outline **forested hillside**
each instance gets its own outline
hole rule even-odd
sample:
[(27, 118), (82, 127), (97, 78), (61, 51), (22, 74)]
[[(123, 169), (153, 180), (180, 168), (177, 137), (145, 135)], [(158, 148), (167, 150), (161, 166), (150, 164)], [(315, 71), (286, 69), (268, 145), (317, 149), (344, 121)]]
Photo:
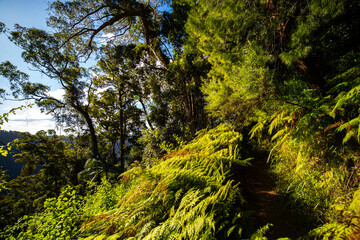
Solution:
[[(20, 175), (21, 169), (23, 165), (20, 163), (16, 163), (12, 157), (11, 152), (10, 154), (6, 154), (6, 156), (2, 156), (0, 161), (1, 161), (0, 167), (1, 165), (1, 170), (6, 171), (6, 173), (11, 179), (15, 178)], [(19, 138), (19, 132), (13, 131), (8, 131), (0, 130), (0, 143), (4, 149), (4, 147), (6, 148), (8, 143), (10, 143), (15, 139)], [(15, 154), (14, 148), (13, 150), (14, 154)]]
[[(37, 82), (8, 61), (0, 64), (0, 77), (9, 81), (10, 92), (1, 91), (2, 97), (17, 100), (31, 100), (66, 129), (64, 137), (52, 130), (19, 134), (21, 138), (0, 150), (4, 156), (16, 148), (15, 161), (23, 163), (20, 177), (9, 181), (3, 172), (0, 181), (1, 239), (290, 239), (360, 239), (360, 233), (360, 151), (360, 2), (356, 0), (296, 0), (292, 1), (272, 0), (237, 1), (229, 0), (152, 0), (56, 0), (49, 3), (48, 31), (16, 25), (12, 28), (0, 23), (0, 32), (23, 50), (22, 57), (30, 66), (59, 84), (65, 94), (61, 99), (50, 95), (51, 87)], [(84, 63), (90, 59), (97, 64), (91, 67)], [(0, 117), (0, 123), (7, 119), (7, 114)]]

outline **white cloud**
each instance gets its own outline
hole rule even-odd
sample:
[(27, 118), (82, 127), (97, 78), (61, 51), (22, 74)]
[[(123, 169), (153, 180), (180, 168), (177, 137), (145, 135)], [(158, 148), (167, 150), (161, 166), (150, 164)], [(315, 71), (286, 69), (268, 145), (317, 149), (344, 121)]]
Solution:
[(111, 33), (105, 33), (107, 34), (102, 34), (100, 37), (100, 42), (99, 40), (100, 44), (101, 44), (103, 45), (107, 43), (107, 42), (115, 37), (115, 34)]
[(115, 37), (115, 34), (113, 33), (105, 33), (107, 34), (102, 34), (101, 37), (104, 38), (111, 38)]
[(56, 125), (54, 120), (52, 116), (41, 112), (37, 106), (33, 106), (32, 108), (28, 108), (21, 111), (16, 111), (15, 115), (9, 114), (9, 121), (5, 123), (1, 126), (2, 130), (10, 130), (24, 132), (29, 132), (33, 134), (41, 130), (45, 130), (52, 129), (56, 130)]
[[(41, 130), (45, 130), (46, 131), (50, 129), (57, 130), (54, 118), (50, 115), (43, 113), (35, 104), (30, 108), (26, 108), (22, 111), (18, 110), (13, 114), (9, 114), (9, 118), (8, 122), (5, 122), (1, 127), (2, 130), (8, 130), (24, 132), (29, 132), (33, 134)], [(30, 102), (24, 102), (20, 104), (17, 102), (15, 103), (10, 103), (4, 104), (3, 111), (1, 112), (9, 112), (11, 108), (17, 107), (21, 105), (26, 105)], [(54, 97), (61, 100), (64, 94), (64, 89), (57, 89), (57, 90), (49, 92), (50, 96)]]
[(60, 88), (54, 91), (50, 91), (49, 94), (50, 96), (55, 98), (58, 99), (63, 99), (64, 93), (65, 95), (65, 90)]

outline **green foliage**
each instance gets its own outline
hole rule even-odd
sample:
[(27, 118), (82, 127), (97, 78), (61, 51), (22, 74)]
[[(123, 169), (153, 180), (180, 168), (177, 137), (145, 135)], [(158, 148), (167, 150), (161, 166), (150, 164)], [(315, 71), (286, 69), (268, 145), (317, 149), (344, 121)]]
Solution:
[(7, 61), (0, 64), (0, 75), (9, 79), (10, 83), (10, 87), (12, 94), (14, 97), (18, 97), (22, 93), (22, 89), (21, 85), (27, 83), (29, 78), (27, 74), (22, 72), (17, 69), (18, 68), (8, 61)]
[[(75, 190), (67, 186), (62, 192), (58, 198), (50, 198), (45, 201), (44, 206), (44, 211), (29, 217), (28, 216), (24, 216), (19, 223), (15, 224), (13, 227), (9, 227), (3, 232), (1, 237), (8, 239), (20, 239), (24, 240), (31, 239), (74, 239), (82, 221), (82, 209), (83, 201), (81, 197), (77, 196)], [(19, 233), (19, 228), (22, 231)]]
[(337, 137), (334, 132), (330, 132), (322, 126), (326, 126), (333, 120), (327, 113), (329, 108), (324, 104), (320, 103), (321, 107), (315, 109), (311, 112), (302, 116), (299, 109), (294, 112), (290, 112), (285, 110), (274, 114), (269, 118), (261, 121), (253, 127), (250, 133), (252, 137), (262, 137), (267, 134), (269, 135), (268, 141), (261, 140), (259, 144), (266, 144), (271, 150), (268, 159), (271, 163), (272, 167), (272, 171), (278, 179), (277, 186), (281, 191), (289, 196), (296, 205), (304, 211), (322, 220), (330, 221), (334, 219), (334, 213), (330, 207), (337, 198), (349, 192), (349, 183), (356, 185), (357, 183), (351, 173), (352, 169), (346, 168), (346, 162), (351, 161), (354, 156), (346, 152), (346, 148), (337, 141)]
[[(42, 184), (44, 184), (47, 191), (54, 193), (59, 193), (62, 186), (64, 186), (68, 183), (73, 183), (75, 186), (77, 182), (74, 178), (77, 174), (75, 166), (82, 163), (76, 161), (80, 161), (84, 162), (84, 156), (72, 156), (74, 149), (70, 148), (75, 145), (70, 136), (65, 142), (65, 138), (57, 135), (53, 130), (49, 130), (48, 132), (40, 131), (33, 135), (29, 133), (22, 133), (18, 136), (22, 138), (14, 141), (18, 154), (14, 155), (15, 161), (24, 163), (25, 164), (21, 171), (23, 176), (35, 174), (36, 168), (41, 167), (39, 174), (43, 176)], [(80, 148), (75, 150), (80, 155)]]
[(359, 8), (359, 3), (355, 1), (314, 1), (199, 1), (195, 4), (190, 1), (182, 1), (192, 5), (187, 24), (187, 30), (191, 38), (208, 59), (212, 66), (203, 88), (208, 103), (207, 109), (212, 116), (229, 120), (246, 131), (246, 126), (250, 126), (250, 138), (257, 138), (261, 148), (269, 151), (273, 172), (278, 179), (278, 186), (298, 207), (321, 220), (331, 222), (335, 219), (342, 222), (343, 216), (335, 216), (332, 206), (338, 197), (351, 194), (359, 183), (358, 174), (359, 104), (359, 73), (358, 69), (359, 53), (359, 15), (354, 14)]
[(238, 154), (241, 135), (235, 132), (228, 125), (221, 125), (215, 129), (201, 132), (194, 140), (182, 148), (162, 158), (150, 168), (144, 168), (139, 165), (122, 175), (122, 180), (117, 203), (115, 207), (94, 216), (83, 225), (82, 234), (86, 236), (91, 235), (90, 239), (94, 239), (100, 231), (106, 235), (106, 239), (110, 237), (131, 237), (135, 239), (164, 239), (177, 238), (198, 239), (202, 238), (211, 239), (228, 232), (229, 236), (238, 236), (241, 231), (241, 226), (236, 224), (241, 215), (240, 205), (235, 207), (235, 199), (241, 199), (237, 188), (229, 178), (231, 166), (235, 164), (246, 165), (247, 161), (241, 161)]
[[(76, 238), (85, 239), (106, 239), (129, 238), (143, 239), (172, 238), (199, 239), (216, 239), (239, 238), (245, 223), (242, 220), (242, 207), (243, 200), (238, 187), (231, 178), (233, 166), (244, 166), (248, 164), (248, 160), (241, 160), (239, 154), (242, 136), (236, 132), (228, 125), (221, 125), (212, 130), (199, 132), (194, 140), (175, 151), (158, 160), (153, 167), (134, 166), (131, 170), (123, 174), (119, 184), (110, 184), (104, 177), (101, 184), (96, 187), (93, 194), (88, 195), (84, 200), (75, 194), (73, 189), (67, 188), (56, 198), (46, 199), (44, 206), (44, 211), (37, 213), (31, 217), (24, 217), (15, 225), (7, 227), (1, 234), (8, 239), (72, 239)], [(264, 229), (255, 234), (253, 240), (263, 235)]]
[(166, 68), (169, 61), (168, 56), (164, 53), (160, 39), (160, 34), (161, 22), (159, 8), (168, 1), (158, 0), (149, 2), (128, 0), (117, 2), (109, 2), (102, 0), (97, 0), (87, 1), (83, 0), (73, 1), (58, 1), (51, 2), (50, 7), (52, 13), (49, 19), (48, 24), (59, 32), (59, 35), (77, 44), (79, 49), (83, 52), (87, 53), (91, 52), (97, 43), (105, 43), (102, 39), (101, 33), (107, 34), (110, 33), (115, 35), (108, 41), (122, 44), (130, 42), (142, 42), (147, 45), (151, 54)]
[(57, 197), (60, 193), (62, 188), (67, 185), (76, 186), (80, 183), (77, 177), (78, 173), (83, 169), (85, 159), (88, 154), (84, 149), (77, 145), (76, 140), (69, 135), (66, 139), (55, 134), (52, 129), (48, 133), (41, 131), (33, 135), (29, 133), (20, 133), (21, 140), (16, 139), (12, 145), (16, 147), (17, 153), (13, 156), (15, 160), (24, 164), (21, 171), (21, 175), (16, 178), (11, 180), (6, 183), (6, 188), (0, 196), (1, 221), (0, 222), (1, 226), (12, 224), (24, 215), (30, 215), (42, 210), (45, 199)]
[[(125, 172), (125, 160), (129, 163), (131, 161), (129, 158), (125, 159), (131, 147), (136, 145), (136, 142), (140, 136), (145, 124), (142, 118), (148, 118), (145, 103), (149, 96), (149, 90), (146, 89), (148, 80), (144, 75), (150, 71), (147, 66), (139, 67), (141, 60), (146, 61), (144, 56), (145, 52), (144, 46), (129, 45), (113, 47), (107, 46), (103, 46), (103, 56), (98, 63), (99, 69), (93, 80), (94, 87), (90, 92), (91, 101), (89, 111), (91, 115), (98, 124), (97, 133), (99, 140), (108, 143), (101, 148), (103, 159), (95, 159), (102, 164), (104, 173), (107, 174), (111, 169), (115, 170), (119, 162), (118, 173)], [(140, 103), (143, 108), (142, 110), (138, 107)], [(116, 152), (120, 152), (118, 157)]]
[(185, 31), (185, 25), (190, 7), (190, 5), (180, 4), (175, 1), (174, 0), (171, 4), (172, 11), (170, 13), (165, 11), (162, 15), (162, 27), (161, 31), (163, 35), (167, 38), (174, 48), (174, 52), (181, 52), (181, 48), (184, 44), (183, 43), (187, 40), (187, 35)]
[(321, 160), (318, 155), (312, 155), (310, 147), (303, 143), (298, 143), (287, 136), (286, 140), (273, 151), (273, 170), (276, 175), (281, 176), (279, 179), (279, 187), (293, 197), (299, 205), (303, 204), (309, 213), (316, 213), (317, 216), (330, 219), (332, 218), (332, 213), (329, 209), (330, 205), (335, 199), (343, 194), (343, 188), (346, 183), (346, 173), (343, 172), (341, 166), (331, 165), (329, 164), (325, 165), (319, 164)]
[(8, 153), (8, 151), (11, 151), (11, 146), (9, 142), (6, 147), (6, 149), (3, 149), (3, 146), (0, 147), (0, 154), (5, 157), (7, 157)]
[(143, 131), (141, 138), (139, 139), (139, 143), (140, 143), (142, 147), (141, 152), (141, 163), (146, 166), (152, 166), (155, 161), (163, 155), (165, 154), (161, 148), (158, 146), (160, 145), (159, 140), (161, 140), (161, 136), (160, 131), (163, 129), (156, 129), (153, 131), (149, 129)]
[(202, 89), (206, 96), (207, 108), (211, 115), (224, 119), (235, 119), (242, 122), (250, 122), (259, 114), (258, 110), (262, 108), (262, 100), (272, 94), (273, 90), (271, 72), (267, 65), (274, 60), (273, 56), (267, 50), (267, 46), (262, 45), (263, 40), (271, 44), (274, 37), (270, 34), (271, 30), (266, 29), (270, 24), (264, 10), (265, 5), (263, 1), (255, 1), (251, 2), (243, 1), (198, 1), (196, 5), (191, 1), (184, 1), (192, 6), (186, 27), (191, 39), (196, 43), (196, 47), (207, 57), (212, 66), (209, 75), (210, 79), (205, 82)]
[(332, 207), (341, 218), (341, 220), (330, 222), (323, 225), (313, 230), (308, 234), (315, 239), (358, 239), (360, 235), (360, 190), (358, 190), (353, 193), (352, 199), (347, 199), (344, 197), (339, 197), (336, 202)]
[(94, 193), (90, 193), (85, 197), (84, 214), (86, 216), (92, 216), (98, 214), (102, 212), (106, 212), (114, 208), (121, 197), (123, 195), (124, 187), (123, 185), (116, 185), (112, 184), (103, 176), (101, 183), (95, 187)]
[(261, 110), (261, 104), (262, 98), (271, 93), (271, 81), (267, 76), (271, 75), (265, 64), (269, 59), (263, 55), (261, 49), (252, 42), (248, 42), (243, 48), (236, 51), (242, 56), (235, 62), (231, 59), (227, 60), (227, 62), (219, 61), (214, 62), (213, 67), (209, 74), (211, 79), (203, 85), (203, 91), (206, 95), (206, 100), (208, 101), (207, 110), (211, 112), (213, 116), (220, 117), (225, 117), (231, 113), (235, 113), (238, 121), (240, 120), (249, 122), (254, 120), (259, 113), (255, 111), (260, 108)]
[(343, 144), (344, 143), (348, 142), (353, 136), (358, 142), (360, 138), (360, 108), (355, 107), (359, 105), (360, 88), (360, 66), (358, 65), (348, 69), (343, 73), (335, 77), (332, 81), (338, 83), (331, 91), (338, 94), (335, 100), (335, 105), (330, 113), (334, 118), (337, 114), (341, 116), (346, 114), (352, 118), (345, 122), (344, 122), (338, 127), (338, 131), (342, 131), (346, 130), (346, 134), (343, 140)]
[(207, 121), (207, 115), (205, 111), (205, 104), (203, 92), (200, 90), (203, 83), (203, 79), (210, 69), (210, 65), (207, 59), (192, 44), (188, 44), (184, 48), (182, 52), (176, 56), (169, 66), (169, 68), (165, 76), (169, 88), (165, 95), (169, 104), (170, 117), (168, 115), (168, 124), (171, 124), (173, 129), (171, 134), (181, 135), (185, 139), (189, 140), (193, 138), (196, 132), (206, 127)]
[(5, 188), (6, 190), (6, 182), (7, 184), (6, 177), (6, 172), (1, 170), (0, 173), (0, 194)]
[[(359, 45), (360, 41), (360, 3), (356, 0), (336, 1), (318, 0), (299, 1), (267, 0), (242, 1), (222, 0), (175, 0), (171, 2), (172, 11), (161, 12), (161, 5), (168, 1), (116, 1), (92, 0), (58, 1), (52, 3), (49, 24), (59, 31), (55, 34), (49, 34), (44, 31), (17, 26), (11, 33), (0, 22), (0, 31), (9, 34), (11, 40), (24, 50), (23, 56), (25, 61), (48, 76), (59, 81), (65, 90), (64, 100), (55, 99), (48, 95), (49, 87), (42, 84), (30, 82), (27, 75), (8, 62), (0, 64), (0, 74), (9, 79), (14, 97), (34, 98), (40, 107), (55, 114), (57, 120), (80, 125), (86, 124), (90, 141), (82, 141), (83, 146), (91, 144), (91, 158), (88, 150), (67, 143), (53, 133), (50, 138), (43, 132), (33, 136), (24, 134), (24, 141), (16, 143), (21, 152), (16, 157), (25, 164), (22, 177), (5, 185), (12, 191), (2, 202), (1, 207), (14, 206), (8, 215), (14, 218), (39, 205), (47, 198), (59, 193), (62, 186), (78, 182), (75, 176), (79, 171), (100, 181), (100, 176), (114, 177), (133, 161), (132, 169), (120, 176), (120, 184), (111, 184), (105, 178), (86, 199), (85, 208), (75, 202), (77, 215), (72, 216), (66, 209), (59, 208), (54, 199), (47, 199), (44, 212), (27, 219), (21, 219), (22, 236), (52, 237), (98, 239), (239, 239), (246, 223), (242, 214), (242, 197), (236, 184), (231, 179), (234, 164), (245, 166), (247, 161), (240, 158), (242, 136), (226, 124), (208, 131), (200, 131), (192, 141), (185, 145), (197, 132), (212, 122), (229, 121), (268, 151), (272, 170), (278, 181), (278, 187), (299, 208), (326, 223), (309, 234), (314, 237), (327, 239), (359, 238), (359, 187), (360, 91)], [(85, 54), (95, 50), (96, 42), (103, 46), (96, 76), (90, 77), (79, 61)], [(74, 233), (69, 227), (50, 228), (50, 219), (61, 219), (67, 227), (72, 225), (63, 216), (66, 212), (75, 224)], [(270, 224), (255, 232), (251, 239), (264, 239)], [(98, 36), (109, 33), (113, 36), (105, 42)], [(76, 234), (82, 215), (88, 218)], [(47, 230), (33, 228), (36, 221), (40, 222)], [(167, 43), (172, 44), (173, 54), (165, 52)], [(7, 117), (6, 113), (0, 119), (0, 125)], [(38, 166), (42, 167), (39, 173), (33, 174)], [(119, 142), (119, 155), (114, 151)], [(65, 198), (58, 198), (64, 206)], [(34, 200), (23, 200), (22, 195)]]
[[(296, 20), (296, 26), (293, 31), (290, 39), (289, 46), (290, 50), (281, 53), (280, 57), (283, 62), (288, 65), (300, 60), (306, 58), (312, 50), (313, 46), (312, 47), (309, 39), (320, 27), (329, 22), (333, 19), (337, 17), (344, 12), (345, 5), (343, 1), (328, 1), (319, 0), (315, 1), (309, 1), (308, 7), (302, 8), (297, 11), (301, 11), (300, 16)], [(295, 3), (293, 7), (295, 12), (296, 8), (300, 8), (299, 3)]]
[(273, 224), (268, 224), (260, 228), (251, 236), (250, 240), (266, 240), (268, 239), (264, 236), (269, 229), (272, 225)]

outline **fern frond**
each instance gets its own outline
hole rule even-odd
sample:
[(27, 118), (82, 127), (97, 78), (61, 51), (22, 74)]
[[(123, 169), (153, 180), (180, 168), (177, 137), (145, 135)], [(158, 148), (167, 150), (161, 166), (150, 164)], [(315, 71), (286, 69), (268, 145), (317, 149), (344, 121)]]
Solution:
[(86, 223), (82, 229), (83, 233), (103, 232), (109, 235), (117, 234), (121, 238), (133, 237), (137, 239), (214, 239), (216, 234), (216, 225), (222, 223), (221, 219), (225, 218), (218, 208), (231, 213), (234, 204), (233, 197), (240, 196), (238, 187), (229, 180), (231, 166), (238, 164), (246, 165), (249, 160), (240, 160), (239, 151), (239, 144), (243, 136), (236, 132), (228, 125), (223, 124), (213, 130), (199, 132), (196, 138), (182, 148), (158, 161), (150, 168), (136, 167), (122, 175), (120, 198), (112, 211), (95, 216)]
[(254, 136), (262, 132), (265, 126), (265, 123), (268, 121), (264, 120), (259, 120), (261, 121), (258, 121), (256, 125), (253, 127), (252, 128), (249, 133), (250, 135), (250, 139), (254, 138)]

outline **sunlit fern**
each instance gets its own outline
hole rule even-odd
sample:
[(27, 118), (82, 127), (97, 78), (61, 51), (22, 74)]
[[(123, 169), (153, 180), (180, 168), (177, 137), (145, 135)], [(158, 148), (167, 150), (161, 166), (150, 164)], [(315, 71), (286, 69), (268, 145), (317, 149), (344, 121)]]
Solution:
[[(215, 239), (218, 230), (233, 229), (229, 234), (237, 234), (240, 238), (241, 226), (236, 226), (234, 231), (234, 221), (229, 220), (241, 215), (240, 206), (234, 206), (236, 199), (242, 199), (237, 186), (230, 180), (231, 168), (234, 164), (247, 164), (247, 160), (242, 160), (238, 154), (242, 136), (227, 125), (221, 125), (213, 130), (200, 132), (194, 140), (181, 149), (162, 158), (150, 168), (136, 166), (121, 177), (120, 187), (126, 185), (127, 189), (123, 191), (114, 209), (91, 217), (82, 227), (82, 235), (95, 237), (104, 234), (106, 238), (133, 239)], [(216, 227), (224, 223), (220, 229)]]

